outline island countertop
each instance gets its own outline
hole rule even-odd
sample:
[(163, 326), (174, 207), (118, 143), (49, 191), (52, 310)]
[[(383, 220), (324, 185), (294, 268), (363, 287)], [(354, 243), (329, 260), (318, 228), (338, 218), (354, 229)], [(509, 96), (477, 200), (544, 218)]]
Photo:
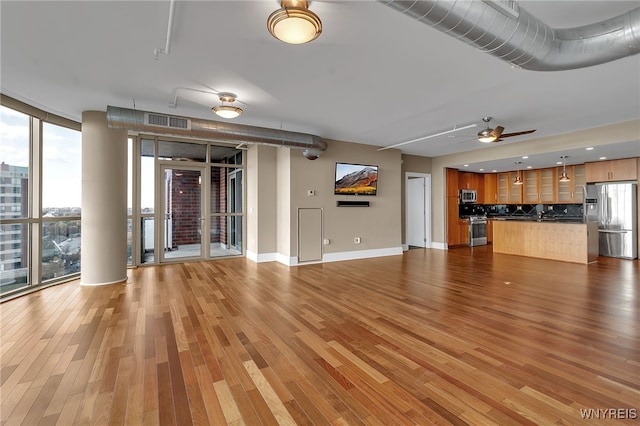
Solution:
[(598, 222), (585, 222), (581, 220), (541, 220), (533, 219), (525, 220), (521, 219), (493, 218), (493, 249), (494, 253), (510, 254), (586, 264), (597, 260), (598, 254)]

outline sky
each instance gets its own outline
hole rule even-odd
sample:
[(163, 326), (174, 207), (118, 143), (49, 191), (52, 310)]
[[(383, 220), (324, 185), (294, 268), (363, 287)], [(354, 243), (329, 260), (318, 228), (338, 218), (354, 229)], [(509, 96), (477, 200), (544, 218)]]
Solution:
[[(42, 204), (43, 208), (68, 207), (81, 207), (81, 132), (50, 124), (44, 122), (43, 127), (43, 197)], [(0, 105), (0, 162), (17, 166), (28, 167), (29, 153), (29, 120), (28, 116)]]

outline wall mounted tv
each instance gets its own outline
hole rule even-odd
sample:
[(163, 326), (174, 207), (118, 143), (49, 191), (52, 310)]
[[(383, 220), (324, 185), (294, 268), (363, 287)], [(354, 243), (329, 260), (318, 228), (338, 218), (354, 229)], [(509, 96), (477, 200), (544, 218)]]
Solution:
[(346, 163), (337, 162), (335, 170), (335, 183), (334, 194), (339, 195), (366, 195), (375, 196), (377, 192), (378, 166)]

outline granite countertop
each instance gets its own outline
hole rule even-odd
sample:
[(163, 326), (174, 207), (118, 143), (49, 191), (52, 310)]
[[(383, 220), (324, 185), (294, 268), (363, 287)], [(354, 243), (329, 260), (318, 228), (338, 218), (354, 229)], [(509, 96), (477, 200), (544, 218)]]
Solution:
[(536, 216), (493, 216), (488, 219), (497, 220), (522, 221), (534, 222), (557, 223), (567, 223), (582, 224), (586, 223), (583, 217), (561, 216), (552, 216), (544, 217), (540, 219)]

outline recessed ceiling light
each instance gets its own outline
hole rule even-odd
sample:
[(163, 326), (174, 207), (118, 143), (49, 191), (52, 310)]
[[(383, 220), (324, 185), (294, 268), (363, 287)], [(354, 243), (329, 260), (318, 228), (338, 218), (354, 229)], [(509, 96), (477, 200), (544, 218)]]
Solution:
[(589, 150), (594, 150), (594, 147), (587, 147), (586, 150), (591, 151)]
[(498, 171), (495, 169), (491, 171), (494, 172), (494, 173)]
[(469, 167), (469, 164), (464, 164), (463, 167)]
[(563, 164), (562, 161), (559, 161), (555, 163), (558, 165), (562, 165)]
[(533, 167), (531, 166), (527, 166), (527, 169), (531, 169)]
[(605, 160), (608, 158), (605, 156), (603, 156), (598, 158), (601, 160)]
[(526, 155), (521, 157), (523, 158), (521, 159), (527, 159), (530, 157)]
[(482, 168), (480, 168), (479, 171), (484, 171), (484, 169)]

